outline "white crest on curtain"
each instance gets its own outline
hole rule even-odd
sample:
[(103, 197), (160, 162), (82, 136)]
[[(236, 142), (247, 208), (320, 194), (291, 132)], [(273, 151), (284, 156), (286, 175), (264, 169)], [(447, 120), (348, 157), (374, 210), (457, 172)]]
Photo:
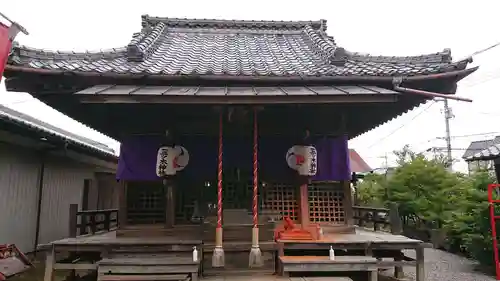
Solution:
[(170, 175), (175, 175), (179, 171), (183, 170), (187, 165), (189, 161), (189, 155), (188, 150), (181, 146), (168, 147), (170, 146), (159, 147), (157, 154), (156, 171), (157, 177), (162, 177)]
[(314, 146), (309, 146), (295, 145), (289, 149), (286, 155), (286, 160), (289, 167), (297, 171), (299, 175), (308, 176), (312, 176), (316, 175), (317, 171), (317, 152)]

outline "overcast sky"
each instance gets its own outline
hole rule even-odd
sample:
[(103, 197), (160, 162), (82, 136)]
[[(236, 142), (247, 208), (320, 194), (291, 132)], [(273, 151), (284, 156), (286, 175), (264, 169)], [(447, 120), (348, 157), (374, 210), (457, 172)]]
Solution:
[[(363, 52), (382, 55), (415, 55), (438, 52), (451, 47), (453, 58), (458, 60), (500, 41), (500, 36), (496, 32), (500, 24), (497, 1), (477, 0), (473, 1), (429, 0), (412, 1), (398, 0), (300, 1), (266, 0), (238, 1), (221, 0), (201, 1), (128, 1), (106, 0), (69, 1), (51, 0), (40, 1), (30, 0), (19, 1), (5, 0), (0, 7), (0, 11), (23, 25), (30, 32), (29, 36), (20, 35), (17, 39), (21, 44), (33, 47), (56, 50), (94, 50), (125, 46), (133, 34), (141, 29), (140, 16), (145, 13), (154, 16), (200, 18), (266, 20), (311, 20), (326, 19), (328, 23), (328, 34), (334, 37), (338, 44), (350, 51)], [(454, 157), (460, 158), (470, 141), (491, 138), (500, 130), (500, 112), (497, 108), (500, 97), (500, 46), (475, 57), (473, 65), (481, 65), (480, 70), (460, 83), (457, 95), (473, 98), (474, 103), (450, 102), (455, 117), (451, 122), (452, 143)], [(426, 104), (351, 141), (350, 146), (355, 149), (375, 168), (384, 166), (384, 155), (388, 156), (391, 163), (394, 159), (392, 151), (409, 143), (415, 151), (423, 151), (432, 147), (446, 147), (445, 141), (438, 139), (444, 136), (444, 118), (442, 112), (443, 102), (437, 102), (430, 106)], [(8, 92), (0, 85), (0, 103), (68, 130), (108, 144), (118, 151), (118, 143), (76, 122), (39, 102), (28, 94)], [(463, 161), (455, 164), (453, 168), (463, 171), (465, 166)]]

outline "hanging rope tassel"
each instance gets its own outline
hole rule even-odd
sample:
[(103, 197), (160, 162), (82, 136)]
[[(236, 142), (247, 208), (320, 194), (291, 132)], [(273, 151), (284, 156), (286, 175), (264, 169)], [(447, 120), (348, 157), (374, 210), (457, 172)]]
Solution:
[(262, 255), (259, 245), (259, 239), (258, 216), (258, 157), (258, 128), (257, 109), (254, 109), (254, 117), (253, 140), (253, 199), (252, 203), (253, 217), (252, 240), (252, 246), (249, 257), (249, 267), (259, 267), (263, 266), (263, 262)]
[(213, 252), (212, 263), (212, 267), (224, 267), (225, 261), (223, 246), (222, 218), (222, 175), (223, 169), (222, 165), (223, 145), (223, 121), (222, 117), (223, 113), (221, 109), (219, 120), (219, 128), (218, 151), (218, 171), (217, 194), (217, 221), (215, 243), (215, 248)]

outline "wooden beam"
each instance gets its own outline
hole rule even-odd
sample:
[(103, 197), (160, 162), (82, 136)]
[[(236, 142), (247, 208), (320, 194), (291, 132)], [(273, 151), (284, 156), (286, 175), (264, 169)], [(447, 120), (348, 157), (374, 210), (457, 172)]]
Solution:
[(55, 252), (54, 245), (51, 245), (51, 248), (47, 254), (45, 262), (45, 266), (44, 281), (53, 281), (54, 279), (54, 268), (55, 256)]
[(165, 182), (166, 180), (165, 189), (165, 227), (168, 228), (173, 228), (175, 223), (175, 206), (174, 187), (174, 183), (172, 179), (164, 179)]
[(416, 253), (416, 281), (425, 281), (426, 278), (425, 273), (425, 268), (424, 264), (425, 264), (424, 256), (424, 252), (425, 248), (423, 247), (418, 247), (415, 249)]
[(353, 209), (352, 194), (349, 180), (344, 180), (346, 181), (341, 181), (342, 187), (343, 185), (344, 200), (343, 204), (345, 215), (345, 224), (349, 226), (355, 225), (354, 224), (354, 216)]
[(69, 211), (69, 227), (68, 234), (70, 238), (75, 238), (77, 235), (77, 220), (78, 220), (77, 216), (78, 208), (78, 204), (70, 204)]
[(306, 182), (305, 184), (301, 184), (299, 187), (299, 220), (303, 228), (305, 228), (309, 226), (310, 222), (309, 212), (308, 191), (308, 185)]
[(128, 223), (127, 204), (127, 182), (123, 180), (120, 180), (120, 185), (119, 192), (118, 197), (119, 195), (119, 201), (118, 220), (118, 229), (125, 229)]

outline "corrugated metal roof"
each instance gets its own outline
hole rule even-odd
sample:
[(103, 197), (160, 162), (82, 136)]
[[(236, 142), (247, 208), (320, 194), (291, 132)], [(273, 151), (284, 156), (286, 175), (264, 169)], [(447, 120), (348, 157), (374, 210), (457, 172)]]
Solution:
[(63, 141), (75, 145), (92, 150), (98, 153), (109, 156), (116, 156), (114, 150), (104, 144), (92, 140), (72, 133), (44, 122), (35, 118), (4, 106), (0, 104), (0, 120), (12, 124), (22, 127), (28, 130), (37, 131), (43, 134), (58, 138)]
[(200, 87), (153, 86), (127, 85), (97, 85), (77, 92), (78, 95), (107, 95), (111, 96), (116, 95), (153, 96), (312, 96), (335, 95), (399, 95), (397, 91), (374, 86), (364, 86), (360, 85), (352, 86), (320, 86), (302, 87), (298, 86), (292, 87)]

